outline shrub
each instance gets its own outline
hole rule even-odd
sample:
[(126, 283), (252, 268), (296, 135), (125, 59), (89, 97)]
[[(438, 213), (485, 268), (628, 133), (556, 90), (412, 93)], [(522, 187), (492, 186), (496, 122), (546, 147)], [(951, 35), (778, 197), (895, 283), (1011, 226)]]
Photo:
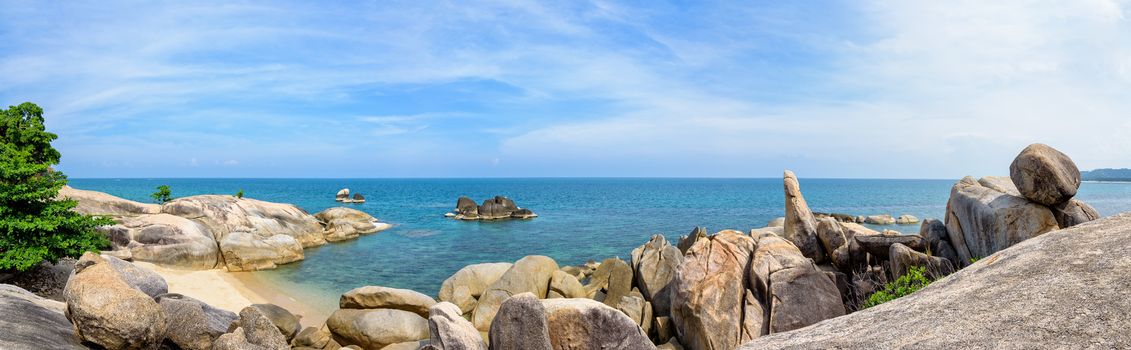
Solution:
[(241, 188), (235, 195), (236, 198), (242, 199), (244, 195), (244, 192)]
[(886, 284), (882, 290), (876, 292), (869, 297), (863, 306), (864, 309), (872, 307), (910, 294), (925, 287), (933, 281), (928, 276), (926, 269), (923, 267), (911, 267), (908, 272), (892, 282)]
[(157, 186), (157, 191), (150, 196), (158, 203), (164, 203), (168, 202), (173, 199), (171, 195), (171, 191), (169, 186), (165, 185)]
[(59, 162), (61, 154), (50, 145), (58, 136), (46, 131), (44, 125), (43, 110), (35, 104), (25, 103), (0, 111), (0, 270), (24, 271), (44, 261), (56, 262), (63, 257), (77, 257), (87, 251), (97, 251), (108, 246), (110, 241), (95, 230), (98, 226), (115, 224), (109, 218), (84, 215), (71, 210), (78, 204), (74, 201), (57, 198), (59, 190), (67, 183), (66, 176), (51, 167)]

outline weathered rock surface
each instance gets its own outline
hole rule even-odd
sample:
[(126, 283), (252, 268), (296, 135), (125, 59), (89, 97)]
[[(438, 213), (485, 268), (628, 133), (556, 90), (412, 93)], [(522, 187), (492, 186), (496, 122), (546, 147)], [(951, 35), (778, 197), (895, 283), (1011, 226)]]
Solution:
[(406, 289), (401, 289), (376, 286), (366, 286), (351, 290), (341, 295), (339, 304), (341, 309), (392, 309), (408, 311), (424, 317), (428, 317), (430, 308), (437, 303), (434, 299), (421, 293)]
[(184, 350), (205, 350), (212, 349), (214, 341), (220, 336), (226, 333), (230, 324), (239, 318), (236, 314), (232, 312), (215, 308), (198, 300), (179, 294), (164, 294), (157, 296), (156, 300), (163, 310), (166, 316), (167, 327), (166, 342), (171, 342)]
[(633, 271), (629, 264), (617, 257), (605, 259), (593, 274), (589, 277), (589, 283), (585, 285), (585, 289), (588, 295), (595, 295), (599, 292), (603, 292), (604, 298), (599, 300), (607, 305), (614, 306), (619, 302), (621, 297), (627, 296), (632, 289), (633, 279)]
[(704, 239), (707, 237), (707, 233), (706, 228), (702, 227), (695, 227), (688, 235), (682, 236), (677, 244), (677, 248), (681, 251), (681, 254), (685, 254), (698, 240)]
[(218, 240), (226, 239), (230, 234), (238, 232), (253, 233), (260, 237), (271, 237), (277, 235), (290, 236), (300, 243), (303, 248), (326, 244), (322, 234), (323, 228), (317, 219), (295, 206), (290, 204), (268, 202), (245, 198), (241, 199), (232, 196), (216, 195), (202, 195), (175, 199), (162, 206), (162, 212), (179, 216), (200, 222), (209, 228)]
[(133, 264), (111, 256), (106, 256), (101, 256), (104, 260), (129, 286), (142, 292), (151, 297), (155, 297), (168, 292), (168, 284), (161, 276), (154, 272), (149, 270), (140, 268)]
[(784, 237), (789, 240), (800, 249), (803, 254), (818, 263), (823, 262), (826, 257), (817, 236), (817, 224), (814, 217), (801, 193), (798, 181), (793, 172), (786, 170), (784, 176), (785, 202), (785, 210)]
[(519, 260), (482, 294), (476, 306), (472, 319), (473, 324), (481, 331), (486, 331), (490, 329), (490, 325), (502, 303), (513, 295), (530, 292), (538, 298), (545, 298), (547, 294), (550, 280), (554, 272), (558, 270), (558, 265), (553, 259), (543, 256), (527, 256)]
[(275, 268), (280, 265), (304, 259), (303, 246), (293, 237), (281, 234), (266, 236), (257, 233), (247, 232), (230, 232), (218, 243), (228, 271), (251, 271)]
[(854, 238), (861, 248), (871, 255), (883, 258), (887, 258), (892, 244), (902, 244), (916, 250), (925, 250), (925, 242), (921, 236), (912, 234), (900, 234), (890, 231), (882, 234), (874, 235), (855, 235)]
[(352, 345), (357, 345), (365, 349), (380, 349), (391, 344), (425, 339), (429, 338), (429, 328), (428, 321), (415, 313), (401, 310), (385, 309), (339, 309), (332, 314), (327, 321), (327, 326), (333, 335), (333, 339), (343, 346)]
[(549, 289), (547, 293), (547, 298), (585, 298), (587, 294), (583, 286), (577, 278), (561, 270), (553, 272), (550, 283)]
[(971, 258), (984, 257), (1030, 238), (1035, 237), (1058, 228), (1058, 224), (1051, 210), (1042, 205), (986, 187), (971, 177), (965, 177), (954, 185), (947, 206), (947, 214), (945, 220), (950, 240), (963, 265), (967, 264)]
[(608, 306), (590, 299), (549, 299), (540, 301), (545, 310), (545, 317), (549, 333), (550, 343), (553, 349), (616, 349), (635, 350), (655, 349), (648, 337), (631, 319), (621, 312)]
[(537, 217), (535, 213), (528, 209), (520, 208), (516, 205), (513, 200), (503, 196), (497, 196), (493, 198), (485, 200), (482, 205), (476, 206), (474, 202), (470, 198), (464, 197), (460, 197), (457, 201), (456, 209), (450, 216), (462, 220), (492, 220), (513, 218), (520, 219), (527, 219)]
[(475, 308), (477, 301), (486, 290), (503, 276), (513, 265), (512, 263), (484, 263), (465, 266), (444, 281), (441, 286), (438, 297), (440, 301), (447, 301), (459, 306), (464, 314), (471, 312)]
[(375, 233), (387, 229), (392, 226), (387, 224), (381, 223), (375, 218), (364, 212), (350, 208), (338, 207), (325, 209), (314, 216), (325, 225), (324, 237), (326, 241), (333, 242), (342, 241), (356, 238), (360, 235)]
[(1075, 164), (1068, 156), (1049, 146), (1037, 143), (1029, 146), (1022, 150), (1010, 166), (1010, 177), (1017, 188), (1024, 197), (1034, 202), (1048, 206), (1064, 203), (1076, 195), (1081, 182), (1081, 175)]
[(205, 226), (195, 221), (169, 214), (150, 214), (146, 215), (117, 217), (119, 224), (100, 229), (110, 237), (115, 249), (128, 250), (133, 260), (149, 262), (165, 266), (192, 269), (212, 269), (222, 263), (213, 233)]
[(545, 307), (533, 293), (520, 293), (508, 299), (498, 308), (496, 316), (489, 329), (489, 348), (493, 350), (548, 350), (552, 349)]
[(867, 216), (864, 222), (868, 224), (879, 225), (891, 225), (896, 223), (896, 219), (890, 215), (886, 214), (882, 214), (880, 215), (873, 215)]
[(892, 275), (892, 279), (896, 279), (905, 274), (913, 267), (924, 267), (929, 276), (943, 276), (951, 274), (955, 271), (954, 265), (952, 261), (938, 256), (929, 256), (923, 253), (915, 251), (904, 245), (896, 243), (890, 246), (889, 259), (890, 272)]
[(467, 320), (462, 317), (462, 312), (458, 306), (447, 302), (442, 302), (431, 307), (428, 318), (430, 338), (430, 345), (437, 350), (487, 350), (486, 344), (475, 327)]
[(58, 197), (75, 200), (78, 204), (74, 210), (83, 214), (94, 215), (128, 216), (146, 214), (155, 214), (159, 213), (161, 209), (160, 205), (135, 202), (100, 192), (94, 191), (76, 189), (69, 186), (65, 186), (59, 190)]
[(760, 303), (746, 286), (750, 285), (748, 271), (754, 248), (754, 239), (737, 231), (724, 231), (698, 241), (689, 249), (672, 282), (671, 307), (671, 317), (682, 343), (690, 349), (729, 349), (760, 335), (762, 327), (763, 311)]
[(1099, 213), (1094, 208), (1087, 204), (1076, 199), (1071, 199), (1064, 203), (1056, 205), (1050, 208), (1054, 215), (1060, 228), (1068, 228), (1076, 225), (1095, 220), (1100, 218)]
[(350, 195), (350, 190), (347, 188), (343, 188), (336, 193), (335, 198), (336, 201), (341, 202), (348, 200)]
[(295, 337), (292, 342), (292, 346), (296, 348), (300, 348), (304, 347), (309, 348), (320, 349), (327, 348), (331, 341), (331, 334), (327, 328), (324, 326), (321, 328), (311, 327), (307, 327), (300, 331)]
[(647, 334), (651, 331), (653, 317), (653, 307), (638, 290), (634, 289), (629, 295), (620, 298), (619, 302), (615, 305), (615, 309), (628, 316), (630, 320)]
[(920, 222), (919, 218), (915, 216), (907, 214), (903, 214), (896, 218), (895, 219), (894, 223), (900, 225), (906, 225), (915, 224)]
[(273, 304), (254, 304), (249, 307), (252, 307), (268, 318), (271, 322), (288, 341), (294, 338), (294, 337), (300, 329), (300, 318), (284, 308)]
[(636, 284), (647, 301), (651, 302), (657, 316), (667, 316), (670, 312), (670, 282), (683, 260), (683, 256), (679, 249), (669, 244), (663, 235), (656, 234), (648, 242), (632, 251), (632, 264)]
[(151, 349), (159, 346), (166, 334), (166, 318), (163, 310), (152, 297), (133, 287), (120, 275), (106, 259), (93, 253), (86, 253), (76, 264), (75, 274), (68, 282), (63, 294), (67, 304), (67, 314), (81, 338), (87, 341), (109, 349), (135, 348), (142, 349)]
[(756, 249), (753, 253), (749, 271), (751, 283), (758, 293), (755, 297), (764, 302), (762, 309), (765, 314), (758, 317), (762, 321), (757, 334), (777, 333), (803, 327), (826, 319), (843, 315), (845, 311), (840, 292), (831, 279), (808, 259), (803, 256), (799, 250), (788, 241), (774, 236), (762, 236), (757, 239)]
[(765, 336), (743, 345), (741, 349), (876, 348), (985, 349), (1082, 348), (1131, 348), (1131, 318), (1127, 317), (1126, 310), (1131, 310), (1131, 298), (1126, 297), (1127, 280), (1131, 279), (1131, 260), (1121, 256), (1131, 245), (1131, 213), (1124, 213), (1029, 239), (981, 260), (915, 293), (878, 306), (833, 319), (799, 330)]
[(76, 335), (71, 324), (63, 314), (67, 304), (39, 297), (21, 288), (5, 284), (0, 284), (0, 319), (0, 349), (26, 350), (41, 349), (86, 349)]

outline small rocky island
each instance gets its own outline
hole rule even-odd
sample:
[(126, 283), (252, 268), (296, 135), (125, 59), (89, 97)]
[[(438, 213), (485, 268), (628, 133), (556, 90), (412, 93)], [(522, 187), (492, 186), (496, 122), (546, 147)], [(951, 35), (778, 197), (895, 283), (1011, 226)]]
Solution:
[(511, 219), (530, 219), (538, 216), (530, 210), (517, 207), (512, 199), (502, 196), (495, 196), (495, 197), (484, 201), (482, 205), (478, 205), (471, 199), (467, 197), (460, 197), (457, 201), (457, 205), (454, 212), (446, 214), (446, 216), (461, 220), (488, 220)]
[(344, 188), (336, 193), (335, 199), (337, 202), (350, 203), (366, 203), (365, 197), (358, 193), (354, 193), (351, 200), (350, 194), (350, 190), (348, 188)]

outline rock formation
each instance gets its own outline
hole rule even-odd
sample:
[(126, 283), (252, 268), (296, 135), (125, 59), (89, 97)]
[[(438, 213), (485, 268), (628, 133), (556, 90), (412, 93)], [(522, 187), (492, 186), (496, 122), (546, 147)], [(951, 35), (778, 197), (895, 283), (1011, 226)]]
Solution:
[(322, 223), (325, 228), (324, 235), (326, 241), (335, 242), (353, 239), (365, 234), (370, 234), (385, 230), (391, 227), (389, 224), (379, 222), (379, 220), (364, 212), (354, 209), (342, 207), (327, 208), (313, 216)]
[(457, 199), (457, 204), (454, 212), (448, 214), (448, 216), (461, 220), (480, 220), (517, 219), (528, 219), (537, 217), (538, 216), (528, 209), (520, 208), (509, 198), (501, 196), (498, 196), (484, 201), (482, 205), (476, 205), (474, 201), (466, 197), (461, 197)]
[(141, 349), (155, 348), (165, 339), (167, 327), (165, 313), (154, 299), (129, 283), (101, 256), (91, 253), (87, 253), (76, 263), (75, 274), (68, 282), (64, 292), (67, 308), (67, 316), (74, 325), (78, 335), (85, 341), (110, 349), (136, 348)]
[(66, 304), (56, 301), (42, 298), (23, 289), (10, 285), (0, 284), (0, 319), (0, 348), (5, 349), (88, 349), (81, 344), (81, 340), (75, 333), (72, 325), (64, 315)]
[(335, 200), (339, 202), (344, 202), (349, 200), (350, 198), (350, 190), (347, 188), (343, 188), (337, 192), (336, 197), (335, 195)]
[(512, 263), (486, 263), (465, 266), (443, 282), (439, 292), (439, 300), (453, 303), (459, 307), (463, 314), (470, 314), (477, 304), (479, 299), (486, 290), (503, 276), (513, 265)]
[(793, 172), (787, 170), (784, 174), (785, 208), (784, 237), (788, 239), (801, 250), (804, 255), (819, 263), (827, 258), (817, 238), (817, 223), (804, 198), (801, 193), (798, 181)]
[(436, 304), (435, 300), (430, 297), (416, 291), (378, 286), (366, 286), (351, 290), (341, 295), (340, 304), (340, 309), (394, 309), (412, 312), (423, 317), (428, 317), (432, 306)]

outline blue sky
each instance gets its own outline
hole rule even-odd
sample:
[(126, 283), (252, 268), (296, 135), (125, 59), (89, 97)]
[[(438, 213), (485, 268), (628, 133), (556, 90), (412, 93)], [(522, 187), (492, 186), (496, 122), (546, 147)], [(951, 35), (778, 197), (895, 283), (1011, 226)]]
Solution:
[(662, 2), (553, 1), (259, 2), (72, 2), (8, 1), (0, 17), (0, 104), (34, 101), (46, 109), (49, 128), (61, 136), (55, 144), (64, 155), (60, 169), (73, 177), (460, 177), (617, 176), (775, 177), (788, 167), (803, 177), (933, 178), (1006, 174), (1012, 157), (1029, 142), (1045, 142), (1071, 155), (1082, 168), (1131, 166), (1131, 30), (1127, 1), (948, 1)]

